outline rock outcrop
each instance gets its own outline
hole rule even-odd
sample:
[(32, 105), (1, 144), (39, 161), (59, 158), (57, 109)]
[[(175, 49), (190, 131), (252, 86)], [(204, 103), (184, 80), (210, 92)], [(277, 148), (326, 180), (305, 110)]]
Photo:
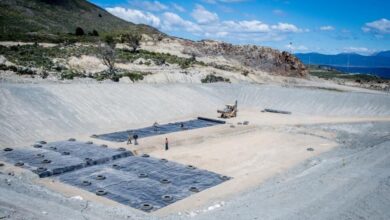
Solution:
[(236, 61), (243, 67), (259, 70), (277, 75), (297, 77), (305, 77), (308, 73), (308, 72), (304, 64), (297, 58), (293, 55), (285, 51), (281, 52), (271, 48), (252, 45), (235, 45), (227, 43), (207, 40), (208, 41), (190, 42), (185, 42), (185, 53), (194, 55), (199, 57), (206, 56), (222, 56), (226, 59)]

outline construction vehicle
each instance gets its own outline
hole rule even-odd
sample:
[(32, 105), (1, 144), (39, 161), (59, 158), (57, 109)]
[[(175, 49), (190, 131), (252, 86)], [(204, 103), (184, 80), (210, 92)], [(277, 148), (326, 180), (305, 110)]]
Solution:
[(217, 110), (217, 112), (221, 114), (220, 118), (229, 118), (236, 117), (237, 115), (238, 110), (237, 107), (237, 100), (236, 100), (234, 105), (226, 105), (226, 108), (223, 110)]

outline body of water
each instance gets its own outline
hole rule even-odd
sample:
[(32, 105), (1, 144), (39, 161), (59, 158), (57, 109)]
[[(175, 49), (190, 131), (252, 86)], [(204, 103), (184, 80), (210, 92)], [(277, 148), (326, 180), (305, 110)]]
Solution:
[(350, 73), (357, 74), (355, 73), (366, 74), (375, 75), (381, 78), (386, 79), (390, 79), (390, 68), (384, 67), (379, 67), (375, 68), (371, 67), (356, 67), (338, 66), (327, 65), (325, 66), (331, 67), (340, 71)]

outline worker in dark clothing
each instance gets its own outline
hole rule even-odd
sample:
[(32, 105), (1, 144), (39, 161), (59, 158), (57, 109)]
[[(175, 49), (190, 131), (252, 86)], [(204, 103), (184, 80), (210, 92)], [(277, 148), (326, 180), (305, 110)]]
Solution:
[(128, 138), (127, 145), (132, 144), (132, 131), (129, 131), (128, 134)]
[(158, 128), (158, 124), (159, 125), (156, 121), (153, 125), (155, 133), (156, 131), (157, 133)]
[(127, 145), (132, 144), (131, 139), (132, 141), (132, 137), (130, 133), (128, 136), (128, 138)]
[(180, 125), (181, 129), (184, 129), (184, 123), (181, 123)]
[(138, 135), (136, 134), (133, 135), (134, 143), (136, 145), (138, 145), (137, 138), (138, 140)]
[(167, 151), (169, 148), (168, 138), (166, 138), (165, 143), (165, 150)]

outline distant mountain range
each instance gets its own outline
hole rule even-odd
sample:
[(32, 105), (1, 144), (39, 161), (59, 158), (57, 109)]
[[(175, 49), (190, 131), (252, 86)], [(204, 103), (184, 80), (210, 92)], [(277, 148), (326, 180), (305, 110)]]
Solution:
[(344, 53), (333, 55), (329, 55), (317, 53), (299, 53), (295, 54), (303, 63), (307, 64), (326, 65), (330, 66), (357, 67), (361, 67), (390, 68), (390, 51), (383, 51), (367, 56), (361, 55), (354, 53)]
[(381, 51), (383, 52), (379, 52), (374, 55), (376, 56), (382, 57), (386, 57), (390, 58), (390, 51)]

